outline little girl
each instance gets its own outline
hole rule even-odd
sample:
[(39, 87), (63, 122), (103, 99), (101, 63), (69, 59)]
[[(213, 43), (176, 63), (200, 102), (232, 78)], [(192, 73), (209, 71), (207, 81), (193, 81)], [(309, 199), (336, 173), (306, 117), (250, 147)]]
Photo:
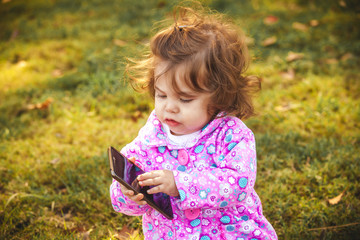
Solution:
[(157, 33), (150, 41), (151, 55), (130, 69), (146, 73), (142, 79), (137, 73), (131, 77), (138, 84), (147, 89), (155, 99), (155, 108), (136, 138), (122, 149), (122, 154), (134, 160), (136, 165), (147, 173), (138, 176), (140, 186), (155, 186), (147, 192), (151, 194), (162, 192), (170, 195), (173, 211), (173, 220), (169, 220), (146, 204), (142, 194), (134, 195), (133, 191), (127, 189), (114, 180), (110, 188), (111, 199), (114, 210), (129, 215), (142, 215), (143, 229), (145, 239), (197, 239), (205, 240), (212, 239), (278, 239), (275, 231), (263, 214), (261, 202), (254, 188), (256, 173), (256, 161), (255, 140), (252, 131), (239, 119), (246, 119), (254, 113), (251, 97), (252, 93), (260, 89), (260, 79), (253, 76), (243, 76), (249, 61), (247, 48), (244, 42), (244, 36), (238, 33), (233, 26), (214, 15), (205, 16), (190, 9), (181, 8), (175, 24)]

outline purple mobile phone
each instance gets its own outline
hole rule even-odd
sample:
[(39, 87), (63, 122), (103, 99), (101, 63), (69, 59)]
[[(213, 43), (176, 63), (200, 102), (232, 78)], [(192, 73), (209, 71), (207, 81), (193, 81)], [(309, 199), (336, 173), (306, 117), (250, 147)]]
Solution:
[(169, 219), (173, 219), (173, 212), (169, 195), (164, 193), (148, 194), (147, 190), (151, 188), (151, 186), (141, 187), (138, 183), (137, 176), (142, 174), (145, 172), (139, 168), (114, 148), (109, 146), (108, 151), (108, 156), (110, 163), (110, 168), (112, 177), (128, 189), (134, 191), (135, 194), (142, 193), (147, 204), (162, 214)]

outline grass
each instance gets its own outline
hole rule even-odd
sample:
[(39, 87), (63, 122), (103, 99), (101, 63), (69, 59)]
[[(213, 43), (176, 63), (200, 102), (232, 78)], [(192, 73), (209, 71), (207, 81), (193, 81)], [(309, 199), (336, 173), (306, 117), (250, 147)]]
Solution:
[[(147, 48), (143, 45), (151, 37), (153, 24), (171, 11), (174, 1), (96, 1), (39, 1), (12, 0), (0, 2), (0, 239), (141, 239), (141, 219), (115, 213), (111, 207), (108, 190), (111, 181), (106, 158), (106, 148), (111, 145), (120, 147), (133, 139), (154, 106), (149, 96), (134, 93), (123, 80), (124, 57), (138, 57)], [(249, 72), (263, 77), (263, 89), (255, 102), (259, 116), (245, 121), (257, 137), (258, 169), (256, 189), (262, 200), (265, 214), (277, 231), (280, 239), (351, 239), (360, 235), (360, 187), (358, 183), (360, 155), (360, 73), (358, 69), (360, 58), (359, 4), (352, 0), (331, 2), (294, 0), (290, 1), (203, 1), (203, 4), (226, 14), (246, 32), (254, 60)], [(290, 51), (302, 55), (298, 60), (286, 61)], [(269, 16), (276, 16), (278, 21), (269, 25), (263, 22)], [(275, 36), (277, 41), (264, 47), (263, 40)], [(339, 202), (333, 205), (328, 200), (336, 197), (343, 193)], [(43, 109), (30, 108), (42, 103)]]

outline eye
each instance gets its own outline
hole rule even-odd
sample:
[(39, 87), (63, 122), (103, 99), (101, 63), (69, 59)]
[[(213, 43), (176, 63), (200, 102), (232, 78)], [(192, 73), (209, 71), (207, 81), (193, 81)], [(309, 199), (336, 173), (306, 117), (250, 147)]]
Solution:
[(194, 100), (192, 99), (181, 99), (180, 97), (180, 101), (184, 103), (188, 103)]
[(157, 94), (156, 97), (164, 99), (162, 98), (166, 98), (166, 95), (162, 94)]

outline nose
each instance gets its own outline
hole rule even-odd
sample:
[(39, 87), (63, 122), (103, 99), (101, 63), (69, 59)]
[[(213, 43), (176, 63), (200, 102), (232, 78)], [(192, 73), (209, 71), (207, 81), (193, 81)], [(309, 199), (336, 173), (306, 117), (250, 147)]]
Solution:
[(165, 110), (166, 112), (173, 113), (177, 113), (179, 110), (179, 108), (174, 100), (167, 99), (169, 100), (166, 101)]

